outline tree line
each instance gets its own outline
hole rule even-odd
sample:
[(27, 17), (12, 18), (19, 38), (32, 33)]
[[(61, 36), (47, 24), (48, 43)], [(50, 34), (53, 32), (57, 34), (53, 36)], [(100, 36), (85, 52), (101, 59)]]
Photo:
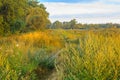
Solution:
[(36, 0), (0, 0), (0, 35), (7, 35), (17, 33), (30, 31), (37, 30), (42, 30), (46, 27), (44, 26), (47, 26), (50, 22), (49, 18), (48, 20), (49, 14), (46, 10), (46, 7), (42, 4), (41, 4)]
[(58, 21), (58, 20), (52, 23), (50, 23), (52, 24), (47, 27), (50, 29), (94, 29), (107, 28), (120, 28), (120, 24), (107, 23), (105, 24), (85, 24), (79, 23), (75, 20), (77, 19), (72, 19), (72, 20), (64, 22), (62, 22)]
[(65, 22), (56, 21), (52, 23), (50, 22), (49, 18), (49, 14), (46, 10), (46, 7), (37, 0), (0, 0), (0, 36), (3, 35), (3, 36), (17, 33), (21, 33), (26, 32), (38, 30), (44, 30), (45, 28), (52, 29), (60, 29), (58, 28), (65, 29), (93, 29), (104, 28), (108, 28), (113, 27), (120, 28), (120, 25), (118, 24), (106, 23), (108, 24), (82, 24), (77, 22), (76, 19), (72, 19), (71, 21)]

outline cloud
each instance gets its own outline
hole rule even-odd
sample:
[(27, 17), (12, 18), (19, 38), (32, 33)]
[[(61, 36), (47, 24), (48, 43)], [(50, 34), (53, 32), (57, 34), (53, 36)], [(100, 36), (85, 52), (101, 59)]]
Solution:
[(112, 5), (100, 3), (94, 3), (90, 4), (92, 3), (88, 4), (90, 3), (85, 4), (77, 3), (44, 3), (47, 8), (47, 11), (51, 13), (51, 15), (60, 15), (65, 14), (65, 15), (69, 14), (67, 15), (72, 14), (84, 14), (88, 13), (86, 14), (95, 13), (113, 13), (120, 12), (119, 10), (120, 6), (120, 5)]
[(42, 2), (62, 2), (67, 3), (71, 3), (82, 2), (80, 3), (92, 2), (97, 1), (95, 0), (39, 0)]
[(79, 3), (77, 2), (81, 3), (85, 3), (98, 2), (109, 2), (107, 3), (111, 2), (116, 3), (116, 2), (120, 2), (120, 0), (39, 0), (37, 1), (44, 2), (58, 2), (71, 3)]
[(105, 1), (108, 2), (120, 2), (120, 0), (99, 0), (103, 2)]
[[(47, 10), (50, 14), (50, 18), (52, 21), (59, 20), (63, 21), (67, 20), (67, 21), (74, 18), (77, 18), (79, 21), (80, 23), (80, 19), (78, 18), (81, 18), (85, 20), (86, 18), (86, 21), (90, 20), (97, 18), (97, 20), (101, 20), (105, 22), (108, 21), (110, 21), (111, 22), (110, 18), (111, 19), (115, 20), (113, 21), (112, 22), (120, 22), (120, 21), (118, 21), (118, 18), (120, 18), (120, 13), (119, 8), (120, 10), (120, 5), (118, 4), (111, 4), (107, 2), (112, 2), (112, 1), (116, 2), (120, 2), (119, 0), (97, 0), (97, 1), (90, 3), (72, 3), (56, 2), (58, 3), (54, 2), (45, 2), (44, 4), (47, 8)], [(88, 17), (88, 20), (87, 19)], [(102, 20), (103, 19), (105, 20)]]

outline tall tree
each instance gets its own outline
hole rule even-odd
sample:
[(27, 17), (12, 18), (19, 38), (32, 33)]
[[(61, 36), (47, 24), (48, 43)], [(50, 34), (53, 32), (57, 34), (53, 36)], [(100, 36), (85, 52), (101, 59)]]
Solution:
[(32, 0), (28, 2), (30, 3), (29, 4), (30, 8), (29, 6), (28, 14), (26, 18), (26, 23), (27, 23), (29, 28), (31, 28), (35, 30), (43, 30), (50, 22), (48, 18), (49, 15), (47, 11), (46, 10), (46, 9), (43, 4), (39, 4), (37, 1)]
[(73, 29), (75, 28), (73, 27), (75, 27), (77, 23), (76, 19), (74, 19), (70, 21), (70, 28)]
[(55, 21), (52, 25), (53, 26), (51, 28), (55, 29), (62, 28), (62, 22), (58, 21)]
[(6, 33), (8, 33), (13, 30), (11, 30), (14, 26), (14, 30), (15, 29), (20, 25), (16, 26), (15, 27), (16, 21), (19, 22), (17, 20), (25, 21), (24, 20), (25, 12), (27, 0), (17, 0), (19, 1), (13, 0), (0, 0), (0, 16), (2, 19), (2, 21), (0, 22), (2, 25), (2, 27), (0, 27), (1, 28), (4, 28), (3, 32)]
[(24, 26), (27, 24), (29, 27), (28, 26), (27, 30), (31, 25), (33, 29), (38, 30), (38, 29), (40, 30), (46, 27), (47, 24), (51, 22), (49, 21), (48, 17), (49, 15), (44, 5), (39, 3), (37, 0), (16, 0), (18, 1), (14, 0), (0, 0), (0, 34), (4, 34), (15, 33), (16, 31), (20, 31), (21, 29), (25, 29), (23, 28), (27, 26)]

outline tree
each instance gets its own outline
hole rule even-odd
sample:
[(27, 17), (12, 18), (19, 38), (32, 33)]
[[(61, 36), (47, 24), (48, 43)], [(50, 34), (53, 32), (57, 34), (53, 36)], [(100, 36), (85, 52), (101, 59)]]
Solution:
[(50, 28), (55, 29), (62, 28), (62, 23), (59, 21), (55, 21), (52, 25), (52, 27)]
[(75, 27), (77, 22), (76, 19), (74, 19), (70, 21), (70, 28), (73, 29), (75, 28), (73, 27)]
[[(27, 28), (27, 29), (31, 27), (32, 25), (32, 29), (36, 30), (40, 30), (45, 28), (47, 24), (51, 23), (50, 22), (48, 18), (49, 15), (44, 5), (39, 3), (37, 0), (16, 0), (18, 1), (14, 0), (0, 0), (0, 34), (6, 34), (20, 32), (22, 30)], [(28, 26), (30, 27), (26, 27), (26, 25)]]
[(26, 6), (26, 4), (27, 0), (17, 0), (19, 1), (13, 0), (0, 0), (0, 16), (2, 19), (2, 21), (0, 22), (2, 26), (1, 25), (0, 30), (3, 29), (3, 33), (5, 34), (6, 33), (10, 33), (11, 31), (11, 27), (15, 26), (13, 25), (16, 24), (16, 20), (19, 20), (17, 19), (24, 21), (25, 12)]
[(35, 30), (41, 30), (45, 29), (48, 24), (50, 24), (50, 22), (48, 18), (49, 15), (47, 11), (46, 10), (46, 9), (43, 4), (40, 4), (36, 1), (32, 1), (34, 0), (30, 1), (29, 2), (29, 6), (30, 6), (28, 11), (28, 15), (26, 17), (26, 22), (28, 27)]
[(70, 27), (70, 23), (68, 22), (63, 22), (63, 29), (69, 29)]
[(26, 18), (26, 22), (30, 28), (34, 29), (35, 30), (40, 30), (45, 28), (46, 25), (47, 27), (47, 23), (48, 25), (50, 21), (48, 19), (48, 14), (46, 13), (47, 12), (42, 9), (43, 8), (36, 7), (34, 8), (30, 8), (29, 13)]

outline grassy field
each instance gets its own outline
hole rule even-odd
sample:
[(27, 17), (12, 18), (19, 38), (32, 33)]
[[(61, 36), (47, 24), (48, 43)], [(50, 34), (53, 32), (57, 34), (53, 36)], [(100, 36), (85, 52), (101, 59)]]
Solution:
[(103, 29), (99, 30), (47, 30), (39, 32), (34, 32), (17, 35), (13, 35), (8, 37), (0, 37), (0, 80), (119, 80), (120, 78), (120, 29)]

